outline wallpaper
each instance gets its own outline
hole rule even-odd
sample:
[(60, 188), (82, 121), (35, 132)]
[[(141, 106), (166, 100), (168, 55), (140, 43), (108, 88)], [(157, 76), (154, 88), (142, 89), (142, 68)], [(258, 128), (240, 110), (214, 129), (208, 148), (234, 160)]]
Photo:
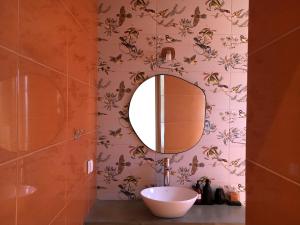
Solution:
[[(159, 186), (163, 184), (163, 175), (162, 160), (165, 156), (171, 159), (171, 185), (191, 187), (197, 180), (211, 179), (213, 188), (222, 187), (226, 190), (239, 190), (243, 203), (245, 199), (245, 165), (247, 74), (248, 18), (248, 0), (100, 0), (98, 4), (98, 51), (99, 55), (98, 62), (98, 112), (97, 185), (97, 193), (98, 199), (119, 199), (130, 200), (139, 198), (139, 193), (144, 187)], [(182, 78), (203, 89), (207, 98), (204, 134), (198, 144), (188, 151), (173, 155), (166, 155), (156, 154), (141, 143), (129, 124), (128, 108), (131, 97), (138, 86), (146, 79), (157, 74), (171, 74)], [(161, 49), (166, 46), (175, 48), (175, 60), (166, 63), (160, 57)]]

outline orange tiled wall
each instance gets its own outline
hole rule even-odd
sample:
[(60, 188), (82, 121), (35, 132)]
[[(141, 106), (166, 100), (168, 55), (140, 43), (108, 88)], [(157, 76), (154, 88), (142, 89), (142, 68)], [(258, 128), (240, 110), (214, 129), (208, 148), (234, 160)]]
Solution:
[(246, 219), (247, 225), (293, 225), (300, 224), (299, 210), (300, 206), (300, 153), (299, 148), (300, 130), (300, 62), (299, 58), (300, 46), (300, 27), (299, 0), (286, 0), (283, 5), (277, 1), (267, 0), (265, 1), (250, 1), (249, 48), (248, 102), (247, 145), (247, 208)]
[(86, 159), (95, 159), (95, 122), (96, 112), (95, 108), (96, 98), (95, 92), (96, 40), (96, 14), (97, 6), (95, 0), (0, 0), (0, 223), (4, 225), (81, 225), (85, 216), (95, 197), (95, 174), (86, 175)]

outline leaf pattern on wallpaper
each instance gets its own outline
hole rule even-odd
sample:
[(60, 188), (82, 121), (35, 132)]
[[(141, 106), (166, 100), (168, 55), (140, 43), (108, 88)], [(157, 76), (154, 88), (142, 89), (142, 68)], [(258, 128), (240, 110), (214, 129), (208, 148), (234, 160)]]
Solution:
[(117, 104), (116, 104), (118, 101), (118, 95), (114, 93), (110, 92), (107, 92), (104, 97), (104, 101), (103, 102), (105, 109), (108, 109), (106, 110), (110, 111), (114, 108), (118, 108)]
[(126, 167), (127, 167), (131, 166), (131, 162), (125, 160), (125, 158), (123, 154), (122, 153), (119, 157), (118, 161), (114, 164), (116, 165), (106, 166), (104, 169), (104, 171), (98, 171), (98, 175), (99, 173), (101, 175), (103, 172), (104, 181), (106, 184), (110, 184), (111, 182), (115, 182), (119, 180), (118, 177), (118, 176), (122, 174)]
[(247, 86), (244, 86), (241, 84), (236, 85), (231, 88), (230, 89), (228, 85), (222, 83), (223, 77), (217, 72), (213, 72), (209, 73), (205, 72), (203, 74), (203, 80), (205, 81), (205, 85), (212, 88), (208, 90), (214, 93), (221, 92), (222, 92), (229, 97), (233, 101), (242, 102), (246, 102), (247, 96)]
[(239, 9), (241, 10), (234, 11), (231, 15), (232, 20), (231, 18), (232, 25), (235, 25), (239, 27), (247, 27), (248, 25), (248, 21), (249, 11), (244, 9)]
[(215, 12), (214, 17), (216, 18), (220, 17), (224, 17), (226, 20), (230, 21), (232, 25), (240, 27), (247, 27), (248, 25), (248, 17), (249, 13), (248, 10), (244, 9), (240, 9), (233, 12), (230, 11), (225, 5), (225, 1), (223, 0), (208, 0), (206, 3), (208, 11)]
[(196, 53), (202, 56), (203, 56), (203, 61), (209, 61), (212, 59), (217, 57), (218, 55), (218, 51), (214, 49), (210, 46), (212, 41), (215, 30), (211, 30), (210, 28), (205, 28), (201, 30), (195, 38), (194, 36), (194, 49)]
[(118, 28), (118, 23), (117, 19), (113, 18), (108, 18), (105, 20), (104, 27), (105, 31), (104, 33), (108, 36), (112, 36), (112, 34), (114, 34), (119, 33)]
[(144, 74), (146, 73), (142, 71), (138, 71), (136, 72), (129, 72), (130, 76), (131, 83), (133, 86), (137, 86), (144, 82), (148, 77)]
[[(119, 30), (118, 30), (124, 23), (127, 19), (131, 19), (132, 18), (132, 14), (129, 12), (127, 12), (125, 7), (123, 6), (121, 6), (118, 13), (113, 17), (110, 17), (106, 18), (104, 24), (100, 22), (99, 24), (98, 22), (99, 27), (103, 27), (105, 31), (104, 32), (107, 36), (111, 36), (114, 34), (120, 33), (119, 32)], [(98, 9), (98, 14), (101, 16), (100, 14), (104, 14), (108, 13), (111, 9), (111, 8), (110, 4), (106, 9), (102, 9), (104, 8), (103, 3), (100, 3)]]
[(242, 102), (246, 102), (247, 98), (247, 86), (243, 86), (242, 84), (238, 84), (238, 85), (232, 87), (229, 91), (230, 92), (226, 92), (226, 93), (230, 98), (233, 101)]
[(129, 104), (125, 104), (127, 105), (124, 105), (122, 110), (118, 112), (119, 114), (119, 118), (118, 120), (121, 126), (125, 128), (130, 128), (129, 113), (128, 115)]
[(222, 151), (217, 148), (219, 147), (215, 146), (211, 146), (209, 147), (207, 146), (203, 146), (202, 149), (203, 149), (203, 153), (205, 157), (203, 158), (206, 160), (216, 160), (222, 162), (227, 162), (227, 160), (226, 159), (221, 157), (222, 153)]
[(111, 66), (109, 66), (107, 62), (100, 57), (98, 58), (98, 62), (97, 66), (98, 72), (103, 72), (107, 75), (109, 75), (110, 72), (114, 72), (111, 70)]
[(97, 159), (96, 157), (97, 163), (106, 162), (108, 160), (110, 160), (108, 159), (112, 156), (109, 154), (106, 156), (102, 156), (105, 154), (102, 152), (100, 152), (97, 157)]
[(185, 11), (186, 7), (184, 5), (183, 7), (178, 9), (178, 4), (175, 4), (171, 9), (171, 10), (168, 8), (161, 10), (158, 12), (157, 12), (155, 20), (158, 23), (156, 24), (161, 26), (168, 27), (174, 27), (174, 28), (178, 26), (178, 23), (175, 22), (175, 18), (176, 16), (181, 14)]
[(222, 120), (222, 121), (226, 122), (233, 123), (238, 119), (245, 119), (247, 117), (246, 112), (245, 113), (242, 109), (238, 110), (238, 112), (228, 111), (220, 112), (219, 114)]
[(100, 3), (98, 7), (98, 14), (104, 14), (108, 12), (111, 8), (111, 6), (106, 6), (108, 7), (104, 8), (105, 7), (103, 3)]
[(233, 160), (226, 165), (226, 168), (231, 172), (229, 173), (234, 174), (238, 176), (244, 176), (245, 174), (245, 167), (246, 165), (245, 160), (243, 160), (240, 158)]
[(245, 144), (246, 142), (246, 128), (245, 128), (242, 130), (236, 127), (233, 127), (228, 130), (220, 131), (219, 132), (217, 136), (217, 138), (222, 140), (224, 144), (224, 145), (228, 145), (230, 143)]
[(136, 44), (140, 34), (141, 30), (139, 30), (134, 27), (131, 27), (124, 31), (124, 35), (119, 37), (120, 41), (119, 47), (121, 52), (130, 56), (130, 60), (135, 60), (138, 58), (143, 56), (143, 51), (142, 49), (137, 47), (137, 44)]
[(180, 166), (174, 174), (175, 175), (177, 176), (177, 182), (182, 185), (186, 184), (184, 183), (188, 183), (192, 182), (192, 178), (196, 173), (201, 166), (201, 168), (205, 167), (205, 164), (203, 162), (199, 162), (197, 155), (194, 155), (191, 161), (188, 165), (190, 166), (188, 167)]
[(107, 138), (108, 137), (104, 135), (100, 135), (98, 138), (98, 140), (97, 144), (100, 145), (104, 146), (106, 149), (110, 147), (111, 145), (110, 139), (109, 141)]
[(217, 129), (216, 125), (212, 122), (210, 120), (206, 119), (204, 123), (204, 135), (208, 135), (217, 131)]
[[(217, 72), (214, 72), (210, 73), (204, 73), (203, 76), (204, 74), (205, 85), (210, 86), (215, 86), (219, 88), (228, 88), (228, 86), (224, 84), (222, 84), (223, 77)], [(217, 90), (213, 91), (216, 92), (216, 91)]]
[[(147, 156), (148, 152), (148, 149), (143, 145), (140, 145), (136, 146), (129, 146), (130, 150), (129, 149), (129, 153), (132, 159), (141, 159), (145, 161), (155, 162), (153, 161), (156, 161), (152, 158)], [(142, 165), (143, 161), (141, 161), (140, 165)]]
[(177, 182), (182, 185), (186, 183), (187, 182), (191, 182), (192, 180), (190, 179), (191, 173), (189, 168), (185, 167), (179, 167), (177, 172), (178, 176), (177, 174), (177, 180), (178, 178)]
[(182, 18), (179, 23), (179, 34), (183, 37), (184, 37), (188, 34), (192, 34), (194, 33), (193, 28), (197, 26), (199, 23), (201, 19), (203, 19), (207, 18), (207, 15), (205, 14), (201, 14), (200, 10), (201, 9), (197, 6), (194, 11), (195, 12), (191, 15), (191, 19), (186, 18)]
[(100, 78), (97, 84), (97, 89), (104, 89), (108, 87), (111, 83), (111, 81), (106, 81), (105, 83), (102, 77), (101, 80)]
[(129, 200), (133, 200), (137, 199), (136, 190), (138, 183), (141, 178), (140, 177), (132, 176), (126, 176), (128, 177), (124, 178), (122, 183), (118, 185), (119, 189), (120, 189), (119, 192)]
[(249, 43), (248, 42), (248, 38), (247, 38), (243, 35), (241, 35), (238, 37), (230, 35), (231, 36), (226, 36), (219, 39), (222, 41), (223, 46), (228, 48), (229, 49), (235, 49), (236, 47), (241, 45)]
[(238, 53), (231, 53), (230, 56), (226, 56), (223, 58), (221, 57), (219, 61), (219, 65), (224, 65), (225, 70), (227, 71), (231, 69), (236, 70), (240, 70), (246, 72), (247, 70), (247, 56), (244, 56)]
[[(97, 103), (98, 101), (97, 177), (98, 199), (119, 199), (130, 200), (139, 198), (139, 191), (146, 187), (162, 185), (163, 169), (163, 157), (170, 157), (171, 185), (181, 185), (189, 187), (198, 180), (204, 182), (207, 178), (211, 179), (213, 185), (236, 190), (243, 194), (245, 190), (245, 162), (247, 79), (247, 53), (248, 39), (247, 35), (248, 17), (247, 0), (232, 1), (224, 0), (206, 0), (199, 4), (189, 5), (184, 1), (178, 0), (167, 1), (139, 0), (112, 1), (99, 0), (98, 10), (99, 16), (98, 26), (100, 35), (97, 39), (99, 44), (98, 68), (99, 78), (97, 84), (98, 92)], [(180, 77), (203, 89), (206, 96), (205, 122), (203, 136), (199, 143), (187, 152), (171, 155), (159, 155), (147, 148), (138, 138), (131, 127), (129, 117), (129, 101), (137, 87), (147, 79), (156, 74), (168, 74)], [(176, 52), (175, 60), (166, 62), (159, 56), (163, 47), (174, 47)], [(231, 177), (229, 181), (224, 178), (224, 173)]]

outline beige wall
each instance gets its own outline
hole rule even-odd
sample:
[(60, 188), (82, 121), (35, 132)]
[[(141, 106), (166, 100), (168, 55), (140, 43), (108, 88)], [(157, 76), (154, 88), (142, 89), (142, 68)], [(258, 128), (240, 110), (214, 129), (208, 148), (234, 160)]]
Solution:
[(247, 208), (246, 219), (247, 225), (283, 225), (291, 225), (300, 224), (299, 210), (300, 206), (300, 164), (299, 141), (300, 135), (299, 131), (300, 123), (300, 65), (299, 54), (300, 26), (299, 2), (295, 0), (288, 0), (283, 3), (268, 0), (266, 1), (250, 1), (249, 49), (248, 104), (247, 155)]

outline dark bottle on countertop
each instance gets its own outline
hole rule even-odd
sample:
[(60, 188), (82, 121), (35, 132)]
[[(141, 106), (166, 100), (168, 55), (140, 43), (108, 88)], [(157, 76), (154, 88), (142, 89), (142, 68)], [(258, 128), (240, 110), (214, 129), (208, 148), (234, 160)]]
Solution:
[(225, 194), (223, 188), (217, 188), (215, 192), (215, 203), (218, 204), (223, 204), (227, 201), (226, 200)]
[(206, 179), (205, 184), (203, 188), (203, 192), (202, 196), (201, 203), (205, 205), (212, 205), (214, 203), (213, 200), (213, 194), (212, 190), (210, 186), (210, 180), (208, 179)]
[(193, 185), (194, 192), (195, 190), (199, 195), (194, 204), (197, 205), (201, 204), (201, 202), (202, 192), (201, 187), (199, 179), (196, 184), (197, 185)]

